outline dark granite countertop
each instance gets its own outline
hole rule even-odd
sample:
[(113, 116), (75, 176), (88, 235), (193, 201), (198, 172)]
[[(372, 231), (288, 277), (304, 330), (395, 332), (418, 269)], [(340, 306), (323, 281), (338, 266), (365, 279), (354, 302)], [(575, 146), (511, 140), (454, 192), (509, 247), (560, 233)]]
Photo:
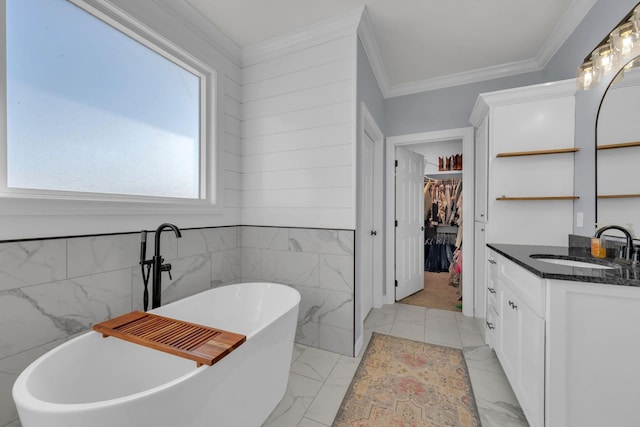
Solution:
[[(640, 286), (640, 268), (625, 264), (624, 259), (618, 262), (609, 258), (599, 259), (591, 256), (590, 248), (578, 247), (573, 248), (565, 247), (529, 245), (493, 244), (488, 243), (487, 246), (536, 275), (543, 278), (550, 279), (575, 281), (596, 283), (625, 286)], [(590, 261), (611, 266), (615, 268), (608, 269), (581, 267), (574, 267), (549, 263), (531, 257), (531, 255), (543, 255), (547, 255), (551, 258), (560, 258), (569, 257), (570, 259)]]

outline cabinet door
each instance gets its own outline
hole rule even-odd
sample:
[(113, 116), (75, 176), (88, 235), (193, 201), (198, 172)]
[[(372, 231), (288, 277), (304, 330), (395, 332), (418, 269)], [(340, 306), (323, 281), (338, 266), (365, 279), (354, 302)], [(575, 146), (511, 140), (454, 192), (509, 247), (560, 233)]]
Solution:
[(502, 286), (499, 288), (500, 312), (499, 320), (496, 330), (499, 336), (496, 352), (513, 390), (528, 421), (532, 427), (543, 426), (544, 421), (545, 333), (545, 321), (541, 318), (527, 305), (513, 293), (509, 287)]
[(500, 314), (499, 321), (497, 328), (498, 342), (498, 346), (496, 352), (503, 368), (512, 386), (517, 382), (517, 371), (520, 334), (519, 336), (518, 312), (511, 307), (514, 303), (515, 297), (509, 288), (505, 286), (501, 286), (498, 291), (499, 310)]
[(640, 322), (640, 288), (633, 286), (616, 286), (608, 284), (588, 284), (579, 282), (551, 281), (547, 349), (548, 353), (547, 372), (547, 426), (590, 427), (610, 426), (623, 427), (640, 426), (638, 387), (640, 383), (640, 340), (637, 335)]
[(487, 194), (488, 172), (488, 115), (476, 130), (475, 137), (475, 195), (475, 221), (487, 222)]
[(479, 222), (475, 222), (474, 238), (474, 276), (475, 284), (474, 288), (479, 292), (474, 292), (474, 305), (477, 318), (478, 317), (486, 317), (485, 311), (486, 287), (487, 281), (486, 277), (487, 251), (485, 240), (486, 224)]
[(499, 280), (499, 273), (500, 273), (498, 261), (500, 259), (494, 251), (489, 249), (487, 252), (487, 262), (486, 266), (487, 270), (487, 307), (491, 307), (499, 313), (499, 308), (497, 298), (497, 291)]
[(518, 320), (520, 341), (519, 346), (519, 362), (518, 371), (517, 396), (531, 427), (544, 426), (544, 409), (545, 343), (545, 321), (534, 313), (525, 303), (516, 308)]
[(499, 344), (497, 327), (499, 322), (498, 317), (497, 311), (494, 307), (488, 306), (486, 311), (485, 332), (485, 341), (490, 348), (496, 349)]

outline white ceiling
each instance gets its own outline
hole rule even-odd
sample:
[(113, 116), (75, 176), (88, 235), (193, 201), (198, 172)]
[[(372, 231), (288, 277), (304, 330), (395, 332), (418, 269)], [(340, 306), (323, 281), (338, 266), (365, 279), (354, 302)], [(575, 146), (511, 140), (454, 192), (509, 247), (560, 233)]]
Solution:
[[(192, 7), (216, 26), (240, 48), (257, 45), (271, 39), (332, 18), (340, 17), (365, 6), (375, 38), (375, 52), (371, 52), (371, 46), (367, 46), (367, 53), (374, 67), (379, 84), (389, 89), (406, 87), (408, 93), (430, 88), (441, 87), (542, 69), (597, 0), (268, 0), (186, 0)], [(370, 57), (377, 55), (379, 62)]]

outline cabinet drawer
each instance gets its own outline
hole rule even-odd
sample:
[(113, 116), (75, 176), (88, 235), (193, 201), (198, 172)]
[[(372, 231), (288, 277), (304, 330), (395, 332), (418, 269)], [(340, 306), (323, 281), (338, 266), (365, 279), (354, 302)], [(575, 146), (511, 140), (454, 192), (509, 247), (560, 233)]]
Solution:
[(498, 262), (500, 286), (508, 286), (511, 290), (522, 302), (526, 304), (540, 317), (544, 317), (545, 309), (545, 297), (546, 289), (543, 279), (529, 272), (522, 267), (507, 259), (496, 254), (499, 258)]
[(487, 260), (487, 304), (489, 307), (493, 307), (496, 312), (499, 313), (499, 305), (497, 299), (497, 292), (499, 280), (499, 267), (497, 253), (492, 250), (489, 250)]
[(490, 308), (499, 313), (499, 305), (497, 301), (497, 291), (495, 287), (488, 286), (487, 290), (488, 294), (487, 299), (487, 304), (488, 306), (487, 311)]
[(496, 329), (498, 322), (498, 315), (495, 307), (489, 306), (486, 313), (485, 334), (485, 341), (489, 346), (491, 348), (496, 348), (497, 344), (496, 340), (498, 336)]

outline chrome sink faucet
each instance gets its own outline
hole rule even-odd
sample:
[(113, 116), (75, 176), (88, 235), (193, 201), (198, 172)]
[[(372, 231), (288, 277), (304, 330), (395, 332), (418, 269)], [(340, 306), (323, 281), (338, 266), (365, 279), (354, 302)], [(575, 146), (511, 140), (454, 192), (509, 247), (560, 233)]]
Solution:
[(634, 249), (633, 242), (633, 238), (630, 232), (626, 228), (619, 226), (615, 225), (606, 226), (601, 228), (596, 231), (595, 236), (596, 238), (600, 238), (604, 231), (612, 229), (618, 230), (622, 232), (626, 237), (625, 258), (627, 260), (631, 260), (631, 255)]
[[(144, 294), (144, 310), (147, 311), (148, 301), (148, 291), (147, 286), (149, 275), (149, 269), (151, 270), (152, 280), (152, 308), (158, 308), (161, 304), (161, 273), (164, 271), (168, 272), (171, 280), (171, 270), (172, 266), (168, 263), (164, 264), (164, 259), (160, 253), (160, 239), (162, 231), (166, 229), (171, 229), (175, 234), (177, 239), (182, 237), (180, 229), (172, 223), (163, 223), (155, 230), (155, 251), (152, 260), (145, 260), (146, 256), (146, 236), (147, 232), (143, 229), (141, 237), (141, 245), (140, 264), (142, 268), (142, 275), (145, 287)], [(147, 266), (147, 274), (145, 275), (144, 267)]]

